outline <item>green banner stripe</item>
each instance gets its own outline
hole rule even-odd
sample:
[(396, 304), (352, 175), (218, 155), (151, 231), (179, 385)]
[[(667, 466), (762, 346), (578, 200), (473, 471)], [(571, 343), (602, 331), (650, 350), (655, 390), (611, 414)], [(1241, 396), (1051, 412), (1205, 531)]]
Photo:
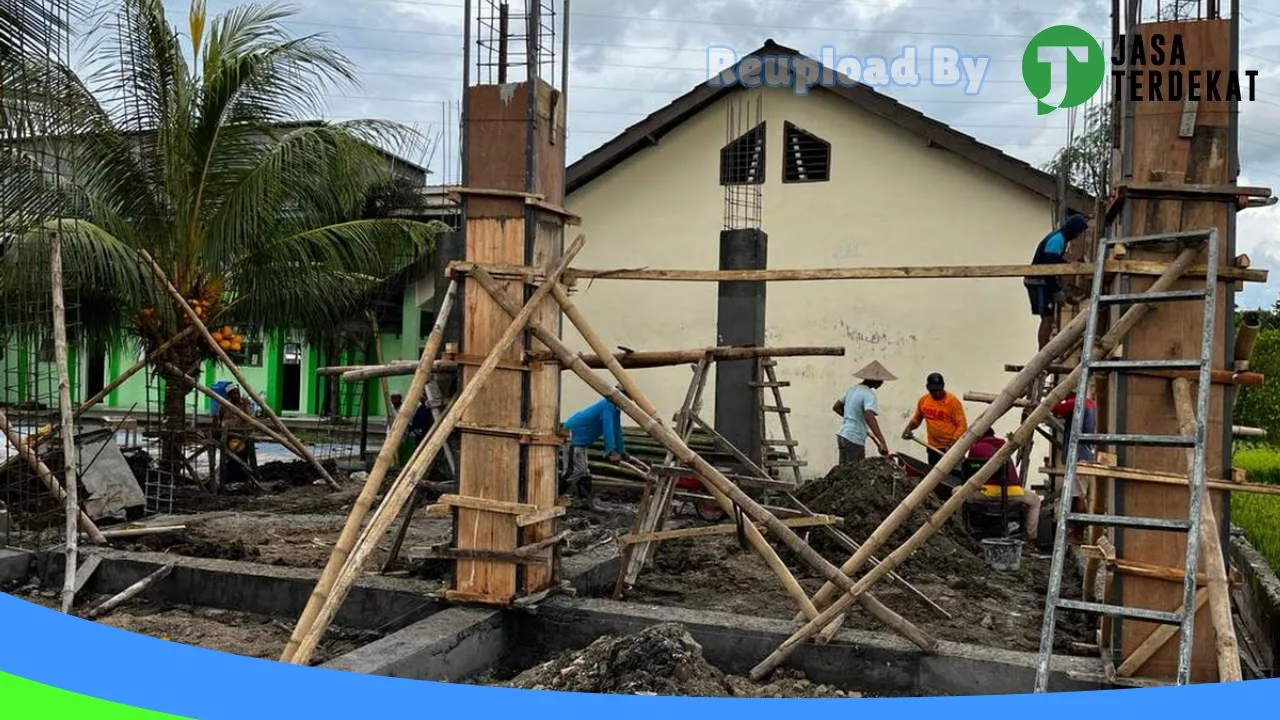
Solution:
[(0, 672), (0, 716), (14, 720), (70, 720), (74, 719), (113, 720), (193, 720), (186, 718), (132, 707), (75, 693)]

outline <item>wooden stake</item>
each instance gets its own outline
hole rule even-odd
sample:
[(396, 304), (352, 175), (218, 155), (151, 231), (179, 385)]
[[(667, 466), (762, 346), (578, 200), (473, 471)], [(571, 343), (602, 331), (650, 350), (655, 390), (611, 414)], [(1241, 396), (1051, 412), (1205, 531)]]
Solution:
[[(548, 280), (534, 292), (523, 309), (519, 311), (455, 401), (447, 414), (416, 452), (408, 467), (403, 470), (357, 540), (350, 554), (326, 591), (319, 583), (313, 593), (313, 600), (321, 603), (315, 614), (314, 621), (305, 625), (300, 621), (294, 632), (299, 638), (295, 651), (285, 662), (307, 664), (321, 637), (344, 600), (364, 564), (409, 498), (418, 480), (427, 470), (449, 438), (463, 413), (475, 399), (499, 363), (502, 354), (506, 352), (528, 325), (529, 320), (551, 291), (552, 287), (584, 244), (584, 237), (579, 234), (548, 275)], [(393, 452), (393, 446), (384, 442), (383, 452)], [(336, 547), (331, 561), (338, 558)]]
[[(3, 408), (0, 408), (0, 427), (8, 443), (29, 466), (58, 502), (66, 503), (66, 493), (50, 469), (39, 458), (32, 449), (28, 448), (11, 424)], [(106, 544), (106, 540), (97, 526), (81, 509), (78, 513), (78, 527), (96, 544)]]
[[(1198, 530), (1201, 547), (1200, 557), (1208, 580), (1207, 586), (1211, 619), (1215, 633), (1219, 676), (1219, 682), (1233, 682), (1242, 681), (1239, 650), (1231, 615), (1230, 593), (1216, 519), (1211, 497), (1206, 489), (1201, 492), (1201, 515)], [(1178, 379), (1171, 382), (1174, 404), (1181, 432), (1189, 436), (1194, 435), (1197, 425), (1189, 380)], [(1195, 449), (1189, 448), (1185, 450), (1188, 473), (1194, 463)]]
[(214, 339), (201, 318), (191, 307), (178, 289), (174, 287), (160, 267), (146, 251), (139, 250), (139, 255), (166, 289), (169, 295), (181, 308), (209, 346), (232, 374), (243, 389), (258, 405), (279, 430), (281, 436), (290, 441), (285, 445), (291, 448), (314, 467), (325, 481), (335, 490), (340, 490), (341, 486), (324, 468), (295, 436), (289, 430), (268, 404), (253, 388), (238, 367)]
[(130, 586), (123, 591), (91, 609), (86, 614), (86, 618), (95, 618), (107, 613), (138, 595), (156, 582), (168, 576), (174, 568), (174, 564), (168, 564), (159, 569)]
[[(709, 491), (714, 487), (713, 497), (724, 506), (723, 497), (742, 508), (743, 513), (752, 519), (764, 523), (767, 528), (806, 563), (833, 581), (850, 587), (854, 584), (776, 517), (727, 479), (722, 473), (687, 446), (681, 438), (652, 413), (648, 413), (629, 397), (594, 374), (558, 337), (535, 322), (529, 322), (528, 327), (540, 341), (556, 354), (562, 364), (569, 368), (602, 396), (607, 398), (640, 425), (643, 430), (664, 444), (671, 453), (697, 473)], [(933, 652), (938, 645), (934, 639), (869, 595), (862, 605), (868, 612), (927, 652)], [(496, 281), (480, 268), (473, 276), (510, 315), (514, 305), (502, 294)], [(749, 525), (748, 538), (759, 532)]]
[(451, 281), (440, 304), (435, 323), (428, 337), (402, 406), (392, 423), (370, 473), (346, 521), (324, 570), (280, 658), (281, 662), (289, 662), (296, 651), (304, 630), (314, 622), (322, 603), (327, 599), (335, 578), (347, 561), (364, 519), (381, 489), (389, 469), (396, 459), (399, 447), (414, 415), (422, 401), (431, 366), (439, 352), (443, 341), (444, 333), (458, 289), (458, 282)]
[[(829, 607), (785, 641), (776, 651), (752, 669), (751, 678), (759, 680), (766, 676), (800, 644), (838, 618), (858, 595), (899, 564), (928, 538), (1002, 467), (1019, 447), (1033, 440), (1036, 428), (1050, 413), (1052, 408), (1076, 388), (1081, 369), (1078, 365), (1040, 402), (1009, 440), (963, 485), (953, 491), (951, 496), (917, 532)], [(872, 534), (860, 553), (854, 555), (844, 566), (849, 573), (856, 572), (865, 557), (878, 548), (905, 519), (902, 509), (919, 493), (915, 506), (958, 463), (977, 439), (1006, 411), (1045, 365), (1075, 344), (1063, 338), (1070, 333), (1078, 337), (1088, 315), (1083, 313), (1076, 316), (1066, 328), (1036, 355), (1001, 394), (1002, 402), (994, 404), (977, 419), (912, 492)], [(1130, 307), (1099, 342), (1099, 360), (1108, 357), (1125, 335), (1150, 309), (1150, 304), (1136, 304)], [(1200, 248), (1190, 248), (1182, 252), (1150, 287), (1147, 292), (1159, 292), (1171, 286), (1199, 254)]]
[(62, 612), (70, 613), (74, 601), (75, 589), (75, 571), (77, 563), (79, 507), (78, 494), (78, 458), (76, 450), (72, 402), (70, 395), (70, 383), (67, 362), (66, 310), (63, 289), (61, 233), (55, 230), (50, 237), (51, 265), (51, 289), (53, 312), (53, 337), (55, 360), (57, 372), (62, 444), (64, 458), (65, 516), (65, 561), (64, 584), (62, 595)]

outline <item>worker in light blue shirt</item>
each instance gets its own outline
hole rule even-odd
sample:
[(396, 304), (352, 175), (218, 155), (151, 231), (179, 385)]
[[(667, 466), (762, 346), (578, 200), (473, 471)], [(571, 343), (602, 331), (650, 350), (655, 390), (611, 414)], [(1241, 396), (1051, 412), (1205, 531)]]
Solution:
[(863, 382), (850, 388), (833, 406), (833, 411), (842, 417), (842, 424), (837, 437), (838, 463), (842, 465), (856, 463), (866, 458), (865, 447), (868, 435), (874, 440), (881, 455), (886, 457), (889, 453), (887, 444), (877, 422), (878, 410), (874, 391), (885, 382), (898, 379), (877, 361), (874, 361), (853, 374)]
[(603, 437), (604, 450), (607, 461), (616, 464), (628, 456), (622, 430), (620, 409), (607, 398), (602, 398), (596, 402), (578, 411), (564, 421), (563, 425), (571, 434), (570, 442), (565, 448), (564, 463), (568, 470), (560, 484), (560, 494), (569, 492), (581, 498), (588, 510), (595, 510), (596, 506), (591, 488), (591, 477), (588, 460), (588, 449)]

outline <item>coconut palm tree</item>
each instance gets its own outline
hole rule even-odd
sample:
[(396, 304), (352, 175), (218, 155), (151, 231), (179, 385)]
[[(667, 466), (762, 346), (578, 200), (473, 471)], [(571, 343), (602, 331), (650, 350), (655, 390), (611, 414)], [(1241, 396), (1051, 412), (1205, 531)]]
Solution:
[[(39, 127), (11, 134), (0, 146), (0, 210), (9, 247), (0, 250), (0, 292), (11, 298), (48, 296), (48, 240), (53, 232), (61, 234), (66, 291), (78, 301), (80, 338), (133, 336), (148, 354), (185, 328), (186, 318), (139, 259), (145, 250), (211, 328), (234, 328), (223, 341), (232, 347), (242, 335), (286, 329), (317, 335), (352, 315), (378, 283), (427, 253), (441, 225), (391, 217), (370, 217), (365, 206), (394, 180), (379, 146), (397, 146), (412, 138), (406, 127), (377, 121), (302, 122), (323, 115), (323, 99), (331, 86), (356, 82), (351, 63), (319, 36), (290, 37), (280, 25), (293, 11), (273, 5), (244, 4), (206, 22), (204, 0), (191, 2), (188, 45), (166, 18), (161, 0), (122, 0), (97, 22), (82, 72), (54, 63), (27, 64), (25, 77), (8, 74), (0, 84), (43, 87)], [(194, 332), (157, 359), (153, 370), (165, 381), (163, 467), (178, 473), (189, 377), (211, 353)], [(14, 95), (0, 88), (0, 101), (9, 106)]]

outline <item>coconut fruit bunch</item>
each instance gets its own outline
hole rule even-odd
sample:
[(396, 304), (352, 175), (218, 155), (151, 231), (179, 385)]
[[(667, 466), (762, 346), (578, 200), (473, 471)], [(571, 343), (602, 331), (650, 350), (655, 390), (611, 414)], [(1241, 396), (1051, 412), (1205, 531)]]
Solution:
[(233, 352), (237, 352), (241, 351), (243, 346), (244, 336), (229, 326), (225, 326), (211, 333), (213, 338), (224, 351)]

